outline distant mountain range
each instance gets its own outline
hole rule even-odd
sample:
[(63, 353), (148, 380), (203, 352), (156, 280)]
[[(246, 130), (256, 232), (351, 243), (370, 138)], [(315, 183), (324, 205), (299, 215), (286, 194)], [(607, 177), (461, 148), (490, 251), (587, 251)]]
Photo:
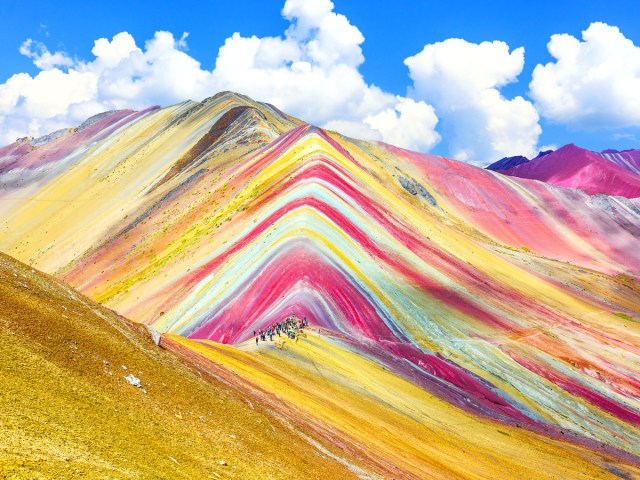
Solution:
[(616, 195), (631, 198), (640, 197), (640, 150), (628, 150), (620, 151), (609, 149), (598, 153), (569, 144), (555, 151), (548, 151), (542, 152), (532, 160), (522, 156), (506, 157), (486, 167), (487, 169), (511, 176), (542, 181), (556, 185), (580, 189), (591, 195), (598, 194)]

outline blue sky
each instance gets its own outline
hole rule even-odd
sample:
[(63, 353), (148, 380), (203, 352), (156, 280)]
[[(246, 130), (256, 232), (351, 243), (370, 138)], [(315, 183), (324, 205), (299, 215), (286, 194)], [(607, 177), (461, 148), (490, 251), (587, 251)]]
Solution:
[[(377, 106), (365, 111), (340, 112), (338, 107), (309, 120), (359, 136), (368, 136), (357, 124), (364, 117), (367, 128), (384, 140), (443, 155), (457, 156), (480, 163), (502, 152), (517, 150), (519, 145), (540, 146), (573, 143), (592, 149), (639, 147), (640, 121), (631, 113), (622, 117), (612, 110), (638, 100), (639, 93), (628, 92), (631, 99), (614, 95), (610, 101), (598, 101), (597, 85), (585, 86), (579, 98), (585, 109), (595, 109), (590, 118), (577, 118), (574, 112), (548, 112), (553, 109), (553, 92), (541, 92), (538, 103), (528, 94), (535, 65), (555, 61), (546, 48), (552, 35), (566, 33), (582, 42), (582, 33), (595, 21), (619, 28), (620, 34), (634, 45), (640, 45), (640, 9), (633, 1), (491, 2), (452, 1), (444, 2), (398, 0), (391, 2), (335, 0), (331, 15), (338, 14), (360, 32), (365, 41), (354, 40), (338, 61), (360, 74), (365, 86), (354, 86), (367, 94), (373, 85), (384, 93), (413, 99), (411, 117), (403, 99), (394, 104), (388, 96), (377, 100)], [(31, 1), (27, 10), (22, 2), (2, 1), (0, 83), (23, 71), (33, 78), (42, 71), (33, 62), (43, 54), (39, 41), (50, 53), (61, 52), (71, 59), (60, 65), (47, 65), (68, 74), (69, 69), (83, 70), (76, 62), (94, 62), (93, 43), (100, 38), (111, 40), (119, 32), (128, 32), (141, 50), (157, 31), (171, 32), (177, 42), (185, 31), (190, 35), (175, 48), (198, 62), (202, 71), (214, 72), (220, 49), (235, 31), (245, 38), (281, 37), (292, 23), (301, 23), (303, 5), (292, 8), (293, 18), (282, 17), (284, 1), (206, 2), (123, 1), (115, 0), (101, 4), (72, 1)], [(487, 60), (512, 64), (494, 75), (498, 85), (492, 85), (507, 102), (520, 94), (538, 111), (541, 133), (532, 141), (534, 118), (522, 127), (530, 137), (501, 149), (485, 145), (476, 146), (464, 129), (476, 129), (482, 134), (483, 123), (491, 122), (491, 100), (469, 109), (462, 100), (474, 91), (451, 92), (434, 82), (450, 82), (451, 76), (432, 77), (410, 72), (404, 60), (421, 52), (426, 45), (433, 45), (456, 37), (469, 43), (457, 50), (453, 44), (444, 44), (439, 61), (435, 50), (419, 59), (421, 65), (442, 66), (446, 59), (463, 50), (473, 57), (473, 46), (483, 42), (504, 41), (510, 53), (524, 46), (524, 65), (502, 52), (485, 50)], [(19, 101), (0, 112), (7, 138), (23, 129), (25, 134), (39, 133), (101, 106), (129, 106), (139, 108), (146, 99), (166, 104), (191, 91), (151, 87), (146, 93), (117, 100), (99, 92), (90, 104), (71, 113), (49, 109), (39, 122), (28, 124)], [(399, 130), (422, 119), (432, 128), (432, 137), (425, 131), (414, 134), (431, 140), (418, 141), (402, 134)], [(219, 85), (236, 90), (252, 89), (241, 83), (235, 88), (233, 74), (194, 88), (194, 94), (203, 94), (206, 85), (212, 89)], [(515, 106), (495, 100), (495, 111), (508, 107), (512, 118), (534, 112), (526, 105)], [(315, 25), (296, 36), (304, 51), (297, 56), (313, 55), (303, 46), (313, 40)], [(317, 111), (317, 106), (304, 104), (304, 99), (288, 106), (296, 115)], [(26, 40), (32, 38), (31, 57), (18, 51)], [(632, 83), (640, 77), (637, 65), (626, 73)], [(333, 68), (333, 64), (311, 61), (312, 67)], [(565, 72), (565, 88), (570, 88), (573, 76)], [(364, 61), (355, 59), (353, 48), (359, 48)], [(503, 135), (520, 135), (520, 130), (510, 130)], [(391, 122), (390, 111), (398, 116), (396, 123)], [(244, 92), (258, 97), (262, 90)], [(450, 104), (457, 114), (445, 113)], [(130, 74), (134, 81), (145, 73)], [(468, 77), (476, 74), (477, 68), (464, 74)], [(547, 82), (559, 81), (559, 73)], [(294, 0), (303, 4), (317, 0)], [(33, 107), (24, 111), (41, 113)], [(433, 107), (431, 117), (425, 106)]]

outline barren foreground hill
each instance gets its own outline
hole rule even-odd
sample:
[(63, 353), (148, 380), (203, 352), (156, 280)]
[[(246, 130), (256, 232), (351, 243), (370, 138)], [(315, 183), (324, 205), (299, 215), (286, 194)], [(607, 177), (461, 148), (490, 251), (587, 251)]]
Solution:
[[(188, 478), (351, 478), (355, 475), (346, 467), (299, 436), (297, 431), (256, 402), (245, 398), (233, 389), (155, 345), (144, 327), (127, 321), (57, 281), (7, 256), (0, 254), (0, 478), (41, 479), (97, 478), (104, 479), (145, 478), (173, 479)], [(142, 387), (133, 386), (125, 377), (130, 375), (138, 379)]]

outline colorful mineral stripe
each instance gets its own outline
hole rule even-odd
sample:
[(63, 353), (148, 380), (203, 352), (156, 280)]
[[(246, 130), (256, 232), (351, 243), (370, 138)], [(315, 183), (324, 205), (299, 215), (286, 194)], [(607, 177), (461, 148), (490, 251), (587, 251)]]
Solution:
[[(129, 116), (87, 145), (79, 138), (78, 148), (62, 159), (43, 151), (44, 162), (62, 167), (25, 184), (10, 183), (25, 154), (17, 143), (3, 150), (1, 180), (0, 250), (60, 277), (94, 299), (132, 319), (183, 337), (237, 345), (253, 338), (254, 332), (294, 314), (344, 339), (349, 349), (387, 367), (396, 375), (482, 422), (520, 427), (592, 450), (602, 449), (625, 461), (638, 463), (640, 411), (640, 287), (640, 200), (589, 194), (538, 182), (505, 176), (451, 160), (343, 137), (288, 117), (276, 109), (227, 92), (200, 103), (191, 102)], [(75, 132), (33, 150), (73, 141)]]

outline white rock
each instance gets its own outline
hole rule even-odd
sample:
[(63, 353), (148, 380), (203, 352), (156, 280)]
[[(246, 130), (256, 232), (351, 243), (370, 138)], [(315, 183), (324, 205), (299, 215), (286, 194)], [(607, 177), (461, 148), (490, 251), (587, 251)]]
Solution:
[(139, 388), (143, 387), (141, 382), (138, 378), (131, 374), (128, 375), (124, 377), (132, 386)]
[(147, 328), (151, 335), (154, 342), (157, 346), (160, 346), (161, 342), (161, 336), (160, 332), (159, 332), (151, 326), (147, 325)]

